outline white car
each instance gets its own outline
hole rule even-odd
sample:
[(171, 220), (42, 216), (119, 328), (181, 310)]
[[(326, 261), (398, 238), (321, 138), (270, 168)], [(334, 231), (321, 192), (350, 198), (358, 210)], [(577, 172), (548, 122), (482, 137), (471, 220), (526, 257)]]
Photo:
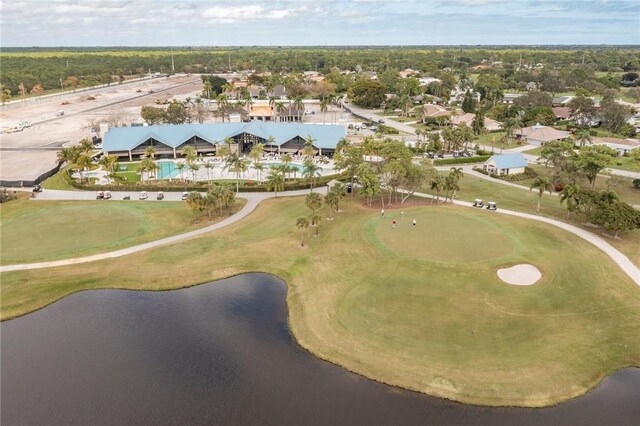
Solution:
[(148, 197), (148, 195), (146, 191), (141, 191), (143, 192), (140, 192), (139, 196), (139, 200), (146, 200)]

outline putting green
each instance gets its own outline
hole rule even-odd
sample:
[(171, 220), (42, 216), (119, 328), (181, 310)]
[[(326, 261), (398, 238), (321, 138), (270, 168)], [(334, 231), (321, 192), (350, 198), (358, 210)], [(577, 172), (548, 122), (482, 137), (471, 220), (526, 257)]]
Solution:
[[(375, 219), (373, 225), (376, 229), (375, 234), (379, 243), (387, 250), (405, 257), (425, 259), (449, 263), (461, 263), (483, 261), (508, 256), (513, 251), (513, 244), (503, 229), (499, 228), (493, 221), (487, 220), (485, 211), (458, 211), (454, 213), (445, 209), (434, 209), (428, 210), (423, 209), (413, 211), (403, 217), (397, 212), (382, 218)], [(397, 220), (395, 229), (392, 224), (393, 219)], [(412, 226), (412, 219), (416, 219), (416, 226)]]

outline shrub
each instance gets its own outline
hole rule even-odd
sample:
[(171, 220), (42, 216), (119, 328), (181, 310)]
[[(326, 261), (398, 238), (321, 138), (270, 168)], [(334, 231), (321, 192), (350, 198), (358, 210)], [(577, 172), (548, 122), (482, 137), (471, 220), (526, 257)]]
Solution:
[(632, 184), (634, 188), (640, 188), (640, 178), (639, 178), (632, 180)]
[(476, 150), (476, 154), (479, 156), (488, 156), (492, 155), (490, 151), (482, 150), (484, 149), (477, 148)]
[(435, 159), (433, 162), (434, 165), (460, 164), (477, 163), (486, 161), (490, 156), (483, 156), (467, 157), (463, 157), (444, 159)]

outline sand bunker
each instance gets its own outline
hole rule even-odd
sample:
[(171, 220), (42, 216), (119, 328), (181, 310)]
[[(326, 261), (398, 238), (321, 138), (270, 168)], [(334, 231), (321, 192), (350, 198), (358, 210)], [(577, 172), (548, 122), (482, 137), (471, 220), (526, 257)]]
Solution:
[(535, 266), (528, 264), (520, 264), (507, 268), (499, 269), (497, 272), (499, 278), (506, 283), (514, 285), (531, 285), (537, 282), (542, 276), (540, 271)]

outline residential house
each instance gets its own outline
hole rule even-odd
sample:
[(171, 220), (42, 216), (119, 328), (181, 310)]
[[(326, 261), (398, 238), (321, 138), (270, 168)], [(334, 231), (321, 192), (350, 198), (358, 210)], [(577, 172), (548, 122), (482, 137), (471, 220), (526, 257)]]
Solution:
[[(464, 123), (471, 128), (475, 114), (471, 113), (465, 113), (465, 114), (451, 117), (451, 122), (453, 126), (458, 126)], [(499, 122), (488, 117), (484, 117), (484, 127), (489, 131), (499, 131), (502, 127), (502, 123)]]
[(522, 94), (504, 94), (502, 99), (502, 103), (505, 104), (510, 105), (514, 103), (515, 99), (522, 96)]
[(566, 107), (553, 107), (552, 110), (557, 121), (558, 120), (569, 120), (571, 117), (571, 110), (570, 108), (565, 106)]
[(640, 140), (634, 139), (622, 139), (610, 137), (592, 137), (592, 144), (597, 145), (604, 145), (616, 150), (620, 156), (627, 154), (632, 150), (640, 147)]
[(544, 126), (539, 124), (532, 126), (523, 128), (515, 132), (516, 139), (521, 140), (532, 145), (541, 146), (548, 142), (562, 140), (564, 140), (572, 134), (566, 131), (561, 131), (548, 126)]
[(524, 173), (528, 163), (526, 158), (520, 152), (515, 154), (493, 155), (483, 164), (483, 169), (490, 173), (501, 175)]

